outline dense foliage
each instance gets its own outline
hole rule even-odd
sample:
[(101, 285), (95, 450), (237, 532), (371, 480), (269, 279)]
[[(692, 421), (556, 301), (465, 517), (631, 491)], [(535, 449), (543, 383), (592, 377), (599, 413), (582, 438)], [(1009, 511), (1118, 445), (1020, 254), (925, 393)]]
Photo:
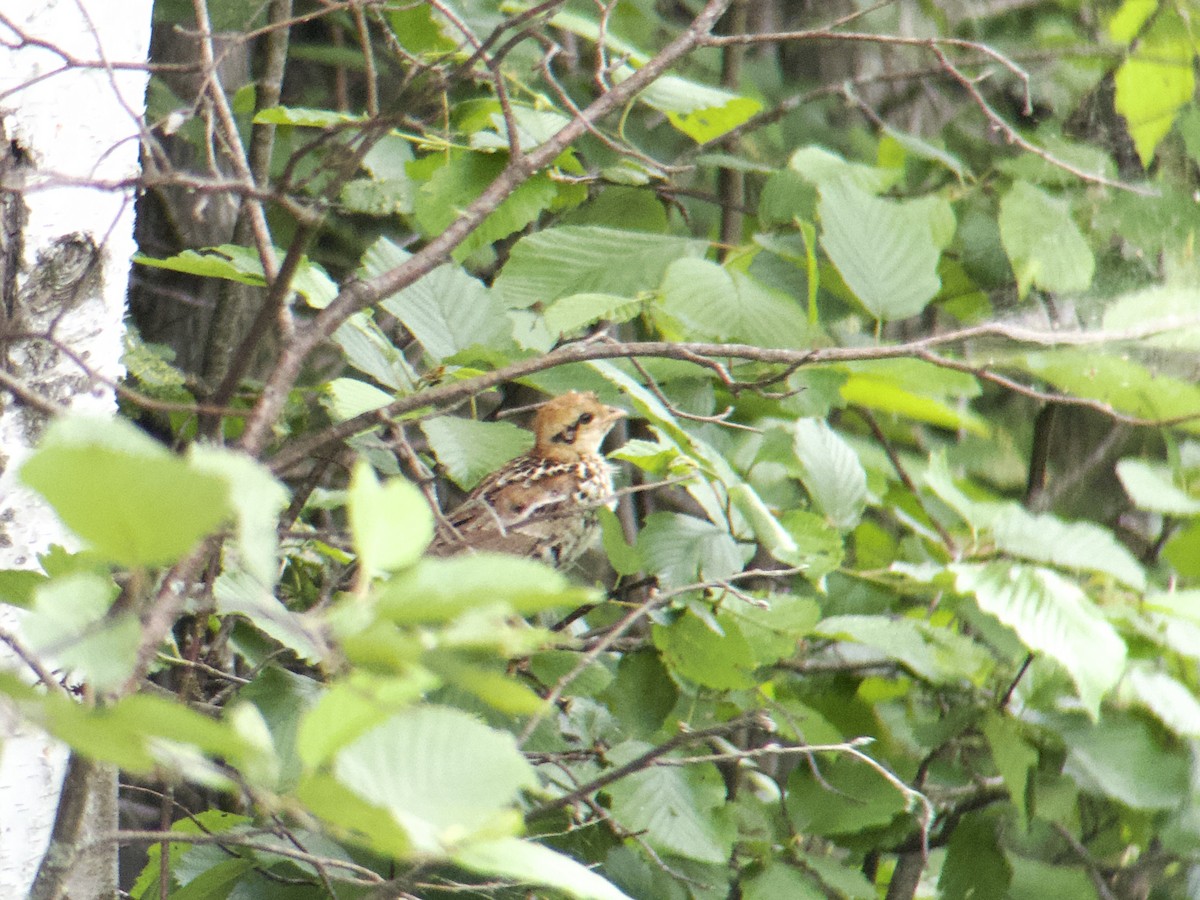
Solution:
[[(843, 19), (789, 2), (421, 2), (271, 5), (268, 19), (247, 21), (243, 3), (210, 3), (214, 27), (257, 40), (260, 79), (184, 101), (156, 74), (148, 118), (197, 168), (147, 171), (147, 191), (166, 205), (178, 185), (240, 201), (243, 228), (221, 246), (145, 247), (140, 272), (254, 286), (239, 296), (266, 311), (232, 336), (226, 369), (181, 372), (166, 335), (130, 332), (128, 415), (189, 449), (177, 456), (127, 422), (58, 421), (23, 474), (89, 548), (45, 555), (41, 573), (4, 573), (3, 600), (26, 607), (29, 647), (91, 686), (84, 702), (0, 676), (26, 717), (146, 786), (171, 781), (192, 808), (152, 850), (133, 897), (451, 896), (678, 897), (1176, 897), (1196, 888), (1200, 850), (1194, 747), (1200, 735), (1200, 390), (1193, 383), (1200, 328), (1195, 250), (1200, 128), (1193, 77), (1200, 25), (1184, 3), (886, 4)], [(528, 446), (528, 434), (498, 413), (570, 388), (593, 390), (634, 417), (614, 453), (622, 495), (594, 558), (568, 574), (506, 557), (421, 558), (434, 524), (423, 490), (449, 499)], [(197, 27), (190, 10), (161, 2), (159, 27)], [(201, 160), (234, 158), (225, 177)]]

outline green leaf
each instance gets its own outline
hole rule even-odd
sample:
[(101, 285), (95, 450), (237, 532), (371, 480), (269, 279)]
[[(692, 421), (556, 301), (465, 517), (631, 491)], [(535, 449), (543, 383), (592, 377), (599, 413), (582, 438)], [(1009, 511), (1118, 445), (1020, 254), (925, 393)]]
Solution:
[[(440, 361), (472, 346), (485, 346), (500, 349), (511, 346), (512, 324), (505, 315), (498, 295), (456, 265), (446, 264), (438, 267), (409, 286), (384, 300), (381, 305), (400, 320), (434, 361)], [(410, 255), (385, 238), (381, 238), (368, 249), (363, 258), (362, 271), (366, 277), (374, 277), (402, 265)]]
[(803, 309), (789, 298), (762, 286), (743, 273), (729, 272), (718, 264), (701, 259), (685, 257), (670, 263), (663, 278), (659, 308), (685, 326), (693, 337), (721, 340), (738, 340), (765, 346), (794, 347), (807, 345), (808, 337)]
[[(832, 889), (837, 896), (849, 900), (873, 900), (878, 896), (874, 886), (857, 868), (853, 868), (844, 861), (832, 856), (826, 856), (815, 853), (797, 852), (796, 856), (808, 871), (813, 874), (828, 888)], [(827, 897), (828, 893), (821, 896)]]
[(908, 808), (906, 797), (878, 773), (860, 761), (835, 755), (832, 760), (821, 759), (819, 779), (806, 765), (796, 766), (788, 780), (785, 804), (797, 832), (821, 835), (847, 835), (888, 825)]
[[(253, 249), (236, 245), (223, 245), (198, 251), (186, 250), (169, 258), (157, 259), (138, 254), (134, 256), (133, 261), (146, 266), (208, 277), (213, 277), (258, 287), (266, 287), (266, 281), (258, 254)], [(303, 256), (291, 285), (292, 290), (304, 297), (310, 306), (322, 309), (338, 294), (337, 285), (319, 265), (311, 261)], [(282, 260), (285, 254), (279, 248), (275, 248), (276, 260)]]
[(742, 570), (743, 558), (737, 544), (725, 529), (699, 518), (671, 513), (653, 513), (648, 518), (638, 537), (638, 550), (647, 567), (657, 574), (661, 584), (667, 588), (675, 588), (698, 582), (724, 579)]
[(544, 314), (546, 329), (553, 335), (571, 335), (590, 325), (602, 320), (614, 323), (629, 321), (641, 313), (645, 304), (640, 300), (604, 293), (580, 293), (558, 299), (548, 306)]
[(749, 522), (756, 538), (765, 550), (778, 561), (794, 566), (803, 566), (807, 559), (789, 531), (783, 526), (750, 485), (743, 482), (729, 486), (729, 497), (734, 506)]
[(849, 530), (858, 523), (868, 503), (866, 473), (853, 449), (823, 420), (801, 419), (794, 424), (794, 447), (801, 470), (801, 479), (814, 503), (831, 523), (840, 530)]
[(630, 900), (627, 895), (587, 867), (546, 847), (516, 838), (504, 838), (497, 840), (472, 842), (452, 855), (453, 862), (476, 873), (509, 879), (524, 884), (537, 884), (555, 888), (568, 896), (580, 900)]
[[(742, 881), (741, 900), (775, 900), (785, 897), (795, 900), (825, 900), (829, 896), (816, 880), (803, 869), (773, 858), (764, 869), (750, 878)], [(868, 895), (851, 895), (856, 897), (861, 896), (866, 900), (874, 896), (874, 890)]]
[(1127, 647), (1113, 628), (1078, 586), (1050, 570), (1001, 562), (985, 564), (951, 564), (950, 569), (955, 574), (958, 591), (973, 595), (980, 608), (1014, 630), (1024, 645), (1032, 651), (1042, 653), (1062, 666), (1074, 682), (1083, 706), (1093, 718), (1098, 717), (1101, 698), (1118, 682), (1124, 669)]
[(341, 201), (350, 211), (380, 216), (412, 213), (414, 188), (407, 171), (407, 165), (414, 159), (409, 141), (396, 135), (385, 135), (368, 150), (361, 164), (371, 177), (349, 181), (341, 191)]
[(974, 377), (968, 374), (949, 371), (915, 359), (869, 361), (847, 365), (849, 376), (840, 388), (841, 397), (849, 403), (954, 430), (962, 429), (983, 437), (990, 435), (990, 427), (986, 419), (970, 410), (961, 401), (980, 395), (980, 388)]
[(274, 578), (264, 582), (251, 572), (235, 568), (226, 568), (213, 584), (213, 594), (217, 612), (222, 615), (241, 615), (262, 632), (297, 654), (300, 658), (316, 663), (329, 657), (330, 650), (322, 624), (310, 614), (291, 611), (277, 598), (272, 588)]
[(479, 553), (461, 555), (445, 559), (426, 558), (409, 570), (395, 576), (382, 586), (378, 598), (379, 614), (399, 624), (446, 621), (472, 608), (486, 606), (504, 606), (516, 613), (527, 614), (564, 606), (579, 606), (598, 599), (593, 590), (572, 585), (564, 575), (536, 561), (508, 555)]
[(374, 675), (360, 668), (351, 671), (342, 679), (329, 684), (316, 702), (309, 707), (299, 721), (296, 733), (296, 753), (305, 766), (311, 770), (322, 766), (340, 749), (392, 715), (413, 705), (440, 683), (426, 671), (416, 670), (399, 677)]
[(1071, 569), (1105, 573), (1137, 590), (1144, 590), (1146, 583), (1145, 571), (1139, 562), (1107, 529), (1089, 522), (1065, 522), (1050, 514), (1033, 515), (1014, 503), (1005, 505), (991, 523), (997, 549), (1025, 559)]
[(812, 598), (772, 592), (767, 599), (768, 606), (760, 607), (745, 603), (734, 603), (727, 601), (717, 617), (717, 624), (724, 629), (726, 622), (734, 622), (751, 646), (757, 666), (771, 665), (780, 660), (794, 655), (800, 642), (811, 634), (821, 615), (819, 606)]
[[(754, 99), (684, 79), (675, 75), (665, 75), (656, 79), (637, 96), (640, 101), (653, 108), (665, 113), (673, 126), (699, 144), (718, 138), (749, 119), (762, 109), (762, 104)], [(620, 82), (634, 72), (627, 65), (614, 74), (614, 81)]]
[[(1071, 395), (1099, 400), (1126, 414), (1151, 419), (1184, 419), (1200, 415), (1200, 390), (1193, 382), (1160, 374), (1124, 355), (1069, 348), (1028, 354), (1010, 360), (1015, 364), (1044, 379), (1063, 392)], [(1200, 421), (1183, 421), (1174, 427), (1191, 432), (1200, 432)]]
[(523, 238), (516, 243), (494, 286), (510, 308), (525, 308), (576, 294), (597, 293), (633, 298), (641, 291), (657, 288), (668, 266), (680, 257), (702, 257), (707, 248), (704, 241), (591, 226), (565, 226), (546, 229)]
[(474, 834), (504, 835), (518, 825), (513, 808), (521, 791), (537, 787), (537, 778), (511, 735), (491, 729), (461, 710), (436, 706), (423, 706), (398, 713), (338, 752), (333, 767), (338, 780), (365, 800), (384, 807), (406, 831), (419, 851), (435, 854), (447, 853)]
[(132, 673), (142, 632), (136, 615), (128, 614), (110, 617), (109, 610), (119, 591), (112, 579), (89, 573), (76, 573), (47, 581), (35, 589), (32, 611), (22, 621), (21, 628), (31, 648), (41, 658), (65, 669), (97, 690), (105, 692), (119, 688)]
[(107, 558), (125, 566), (152, 566), (172, 563), (187, 554), (201, 538), (215, 530), (230, 514), (228, 482), (223, 478), (197, 470), (124, 420), (79, 416), (57, 420), (48, 428), (39, 449), (21, 466), (20, 479), (44, 496), (65, 524)]
[(365, 798), (333, 777), (324, 773), (306, 774), (295, 790), (296, 797), (314, 814), (334, 826), (335, 832), (346, 839), (368, 846), (377, 852), (396, 859), (406, 859), (414, 851), (407, 832), (384, 805)]
[(1107, 712), (1098, 722), (1085, 722), (1076, 717), (1062, 720), (1055, 728), (1066, 744), (1068, 755), (1064, 770), (1084, 790), (1097, 795), (1111, 797), (1135, 809), (1144, 810), (1175, 809), (1189, 793), (1189, 763), (1186, 757), (1163, 746), (1146, 722), (1128, 715)]
[(838, 568), (843, 559), (844, 549), (842, 535), (820, 515), (806, 510), (794, 509), (781, 514), (780, 522), (788, 531), (797, 545), (799, 557), (804, 560), (804, 577), (814, 584)]
[(647, 738), (657, 732), (678, 700), (679, 690), (657, 653), (650, 647), (623, 655), (618, 663), (616, 678), (600, 697), (630, 735)]
[(254, 124), (292, 125), (301, 127), (326, 128), (349, 124), (366, 122), (364, 117), (330, 110), (311, 108), (277, 106), (260, 110), (255, 114)]
[(347, 362), (356, 369), (395, 391), (402, 392), (412, 391), (417, 382), (417, 375), (402, 353), (383, 332), (368, 313), (362, 312), (350, 316), (334, 333), (331, 340), (343, 349)]
[[(651, 766), (619, 780), (605, 789), (612, 797), (612, 817), (628, 832), (641, 834), (656, 849), (703, 862), (724, 863), (728, 858), (734, 834), (731, 819), (725, 814), (725, 785), (716, 768), (710, 762), (682, 767)], [(607, 758), (615, 767), (631, 761), (651, 748), (647, 744), (627, 742), (609, 750)]]
[(1144, 662), (1131, 663), (1120, 686), (1119, 697), (1127, 703), (1134, 703), (1146, 709), (1176, 735), (1186, 740), (1200, 739), (1200, 700), (1180, 681)]
[(1071, 216), (1069, 204), (1063, 200), (1056, 199), (1029, 183), (1018, 181), (1001, 199), (998, 219), (1001, 239), (1017, 279), (1019, 296), (1024, 299), (1032, 285), (1054, 293), (1077, 293), (1087, 290), (1091, 285), (1095, 267), (1092, 251)]
[(1138, 338), (1139, 345), (1186, 350), (1200, 349), (1200, 328), (1196, 321), (1197, 304), (1200, 293), (1196, 287), (1186, 283), (1158, 285), (1124, 294), (1109, 303), (1104, 310), (1103, 327), (1104, 331), (1136, 333), (1155, 328), (1161, 329), (1161, 333)]
[(902, 175), (902, 171), (895, 168), (879, 168), (847, 161), (842, 157), (819, 146), (807, 146), (795, 151), (789, 161), (789, 169), (799, 173), (809, 182), (820, 185), (844, 180), (867, 194), (877, 194), (893, 186)]
[(498, 469), (505, 463), (531, 448), (534, 440), (531, 433), (507, 422), (485, 422), (454, 416), (443, 416), (423, 420), (420, 426), (428, 441), (431, 450), (452, 481), (464, 490), (470, 490), (486, 475)]
[(664, 661), (675, 672), (701, 685), (721, 690), (733, 690), (751, 687), (757, 683), (752, 673), (757, 664), (754, 651), (733, 620), (723, 617), (719, 624), (720, 631), (689, 611), (669, 625), (654, 625), (652, 631), (654, 643), (661, 653)]
[(1124, 118), (1143, 166), (1149, 168), (1159, 143), (1170, 131), (1180, 110), (1194, 99), (1195, 81), (1193, 67), (1197, 44), (1189, 34), (1189, 22), (1168, 5), (1161, 10), (1148, 30), (1139, 34), (1131, 52), (1114, 74), (1115, 108)]
[(939, 896), (949, 900), (1005, 900), (1009, 895), (1007, 889), (1012, 876), (1012, 870), (1005, 857), (994, 817), (983, 814), (967, 814), (951, 834), (946, 859), (938, 880)]
[(821, 244), (846, 284), (864, 306), (877, 320), (888, 321), (910, 317), (920, 312), (939, 293), (940, 281), (937, 270), (940, 253), (931, 224), (929, 204), (913, 201), (903, 203), (875, 198), (846, 179), (821, 183), (818, 210), (822, 225)]
[(1116, 471), (1123, 487), (1130, 499), (1139, 509), (1171, 516), (1192, 516), (1200, 514), (1200, 498), (1195, 498), (1175, 485), (1171, 470), (1167, 466), (1135, 458), (1126, 458), (1117, 463)]
[(235, 543), (241, 565), (262, 582), (271, 586), (276, 581), (279, 566), (277, 529), (279, 514), (285, 509), (289, 499), (288, 492), (266, 467), (242, 453), (211, 445), (195, 444), (189, 450), (189, 462), (193, 469), (220, 477), (229, 485), (229, 502), (234, 511)]
[(618, 575), (626, 576), (638, 573), (643, 567), (642, 559), (635, 546), (626, 543), (622, 527), (614, 512), (606, 507), (600, 507), (597, 511), (602, 530), (602, 542), (609, 560)]
[(884, 656), (895, 660), (920, 677), (935, 683), (955, 684), (965, 681), (981, 684), (992, 669), (992, 660), (986, 650), (968, 638), (946, 628), (913, 619), (888, 616), (842, 615), (824, 619), (813, 628), (814, 633), (838, 640), (849, 641), (871, 647)]
[(324, 385), (328, 396), (322, 400), (335, 421), (344, 421), (366, 412), (384, 407), (393, 401), (393, 396), (366, 382), (350, 378), (335, 378)]
[(1038, 762), (1039, 757), (1037, 749), (1029, 744), (1025, 738), (1023, 726), (1018, 721), (995, 712), (989, 712), (982, 722), (981, 727), (997, 769), (1002, 777), (1011, 799), (1018, 810), (1024, 823), (1028, 826), (1030, 813), (1028, 798), (1030, 778)]
[[(418, 190), (414, 210), (415, 219), (426, 235), (437, 235), (461, 217), (462, 213), (504, 171), (507, 154), (451, 151), (448, 158)], [(558, 185), (545, 173), (537, 173), (521, 182), (451, 254), (456, 261), (461, 261), (476, 251), (525, 228), (554, 202), (558, 193)]]
[(405, 568), (421, 557), (433, 537), (434, 529), (432, 512), (419, 488), (402, 479), (393, 479), (381, 485), (368, 463), (360, 460), (355, 466), (348, 493), (348, 512), (351, 531), (360, 562), (366, 572), (373, 574)]

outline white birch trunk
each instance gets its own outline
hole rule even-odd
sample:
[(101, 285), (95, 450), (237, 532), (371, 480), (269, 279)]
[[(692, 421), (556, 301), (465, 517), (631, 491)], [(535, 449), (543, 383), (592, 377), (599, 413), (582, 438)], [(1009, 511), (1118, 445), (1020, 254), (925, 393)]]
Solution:
[[(88, 372), (44, 340), (19, 340), (0, 345), (0, 364), (27, 389), (67, 407), (113, 411), (114, 393), (93, 375), (109, 380), (119, 377), (123, 315), (133, 237), (133, 192), (102, 189), (86, 182), (111, 182), (136, 176), (147, 75), (145, 70), (106, 68), (106, 63), (144, 63), (148, 55), (152, 0), (5, 0), (0, 9), (0, 253), (0, 324), (10, 334), (52, 331), (56, 340), (87, 362)], [(27, 897), (49, 842), (67, 758), (65, 749), (0, 706), (0, 897)], [(45, 416), (5, 391), (0, 394), (0, 569), (36, 567), (38, 551), (68, 540), (51, 512), (15, 482), (16, 471), (45, 424)], [(116, 846), (77, 862), (69, 879), (71, 897), (111, 896), (115, 888)], [(93, 834), (115, 829), (115, 783), (111, 773), (88, 798)], [(17, 626), (10, 607), (0, 607), (0, 627), (10, 632)], [(22, 669), (7, 647), (0, 644), (0, 666)]]

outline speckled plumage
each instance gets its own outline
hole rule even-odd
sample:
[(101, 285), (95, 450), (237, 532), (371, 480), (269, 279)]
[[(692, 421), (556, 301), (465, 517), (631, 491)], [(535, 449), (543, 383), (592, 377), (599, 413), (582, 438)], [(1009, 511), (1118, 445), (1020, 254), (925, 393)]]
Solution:
[(598, 451), (606, 435), (625, 411), (602, 404), (593, 392), (569, 392), (542, 405), (534, 421), (535, 447), (485, 478), (461, 505), (445, 516), (429, 552), (440, 557), (467, 551), (495, 551), (536, 558), (558, 567), (570, 566), (587, 548), (599, 532), (596, 511), (612, 493), (611, 469)]

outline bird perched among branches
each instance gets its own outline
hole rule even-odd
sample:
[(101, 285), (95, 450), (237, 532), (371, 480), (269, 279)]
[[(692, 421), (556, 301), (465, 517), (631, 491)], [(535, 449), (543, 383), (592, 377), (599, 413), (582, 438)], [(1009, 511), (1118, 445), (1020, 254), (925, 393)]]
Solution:
[(463, 503), (442, 519), (429, 553), (440, 557), (467, 551), (494, 551), (535, 558), (560, 568), (571, 565), (587, 548), (599, 530), (597, 510), (612, 494), (611, 470), (598, 449), (615, 423), (628, 414), (623, 410), (602, 404), (594, 393), (571, 391), (541, 405), (534, 420), (535, 445), (531, 451), (512, 460), (478, 484)]

